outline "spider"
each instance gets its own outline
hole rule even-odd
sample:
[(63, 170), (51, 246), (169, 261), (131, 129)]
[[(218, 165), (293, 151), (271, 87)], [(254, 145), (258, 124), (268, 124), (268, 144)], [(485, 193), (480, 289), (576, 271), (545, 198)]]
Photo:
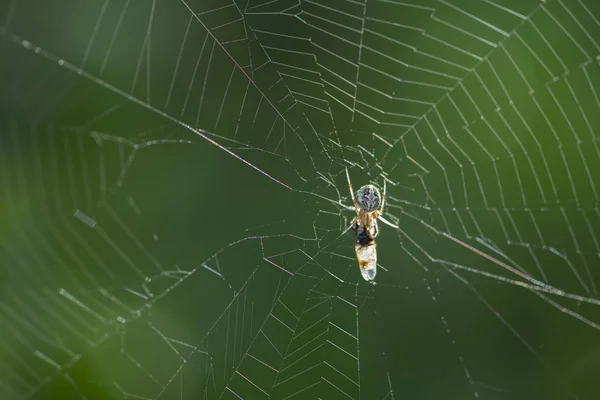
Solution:
[(355, 232), (356, 236), (354, 247), (362, 276), (366, 281), (370, 282), (374, 281), (377, 270), (377, 259), (375, 237), (379, 234), (377, 219), (399, 230), (399, 228), (382, 217), (386, 196), (386, 182), (384, 178), (383, 191), (383, 195), (381, 195), (378, 189), (373, 185), (368, 184), (361, 187), (356, 193), (356, 199), (355, 197), (349, 174), (346, 167), (346, 174), (353, 207), (346, 206), (342, 204), (345, 208), (356, 211), (356, 216), (353, 220), (350, 228)]

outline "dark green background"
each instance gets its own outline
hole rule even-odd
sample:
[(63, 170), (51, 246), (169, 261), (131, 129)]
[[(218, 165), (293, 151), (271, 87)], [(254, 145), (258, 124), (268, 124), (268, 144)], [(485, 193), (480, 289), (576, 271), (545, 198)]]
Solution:
[[(596, 399), (599, 395), (600, 352), (598, 306), (600, 212), (598, 207), (600, 102), (600, 9), (594, 0), (502, 1), (349, 1), (251, 2), (155, 0), (58, 1), (8, 0), (0, 4), (0, 280), (0, 397), (44, 399), (215, 399), (317, 399)], [(379, 272), (374, 287), (361, 280), (347, 227), (353, 215), (336, 203), (350, 204), (343, 167), (348, 167), (355, 187), (388, 179), (387, 219), (399, 223), (400, 232), (383, 224), (378, 240)], [(549, 294), (500, 266), (500, 262), (568, 294)], [(225, 152), (225, 147), (274, 179)]]

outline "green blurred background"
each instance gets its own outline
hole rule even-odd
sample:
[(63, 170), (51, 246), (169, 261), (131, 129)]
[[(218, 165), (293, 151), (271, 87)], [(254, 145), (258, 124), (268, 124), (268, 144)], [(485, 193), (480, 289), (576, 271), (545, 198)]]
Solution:
[[(600, 212), (598, 207), (600, 102), (600, 6), (593, 0), (438, 0), (224, 1), (129, 0), (67, 1), (8, 0), (0, 3), (0, 333), (0, 399), (286, 399), (596, 399), (599, 395), (600, 352), (598, 303)], [(385, 217), (401, 229), (380, 225), (376, 286), (362, 281), (354, 254), (352, 233), (344, 232), (354, 215), (339, 204), (350, 204), (344, 168), (349, 170), (355, 189), (369, 182), (379, 185), (387, 178), (388, 198)]]

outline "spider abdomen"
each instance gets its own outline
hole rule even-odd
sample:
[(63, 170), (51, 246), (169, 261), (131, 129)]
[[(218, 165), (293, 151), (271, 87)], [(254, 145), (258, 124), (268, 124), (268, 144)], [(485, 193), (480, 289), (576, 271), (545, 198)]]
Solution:
[(379, 209), (381, 202), (381, 196), (378, 189), (373, 185), (365, 185), (358, 190), (356, 194), (356, 200), (359, 206), (363, 211), (370, 212)]

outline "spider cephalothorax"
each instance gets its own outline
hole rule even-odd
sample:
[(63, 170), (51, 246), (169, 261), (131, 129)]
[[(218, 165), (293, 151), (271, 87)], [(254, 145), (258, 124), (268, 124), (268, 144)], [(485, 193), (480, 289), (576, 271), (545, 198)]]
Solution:
[(358, 190), (356, 194), (356, 200), (361, 210), (368, 212), (374, 211), (380, 208), (381, 200), (381, 196), (379, 190), (373, 185), (365, 185)]

